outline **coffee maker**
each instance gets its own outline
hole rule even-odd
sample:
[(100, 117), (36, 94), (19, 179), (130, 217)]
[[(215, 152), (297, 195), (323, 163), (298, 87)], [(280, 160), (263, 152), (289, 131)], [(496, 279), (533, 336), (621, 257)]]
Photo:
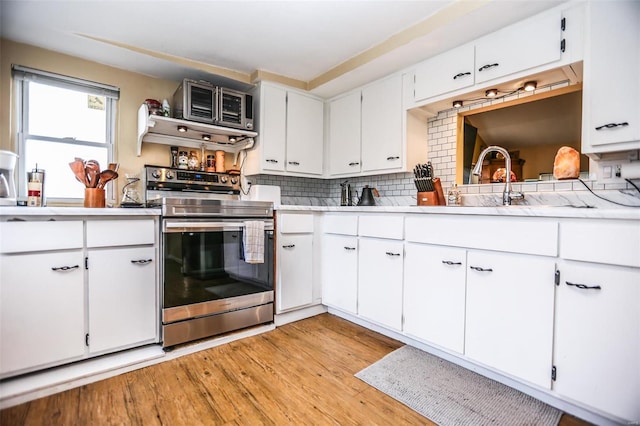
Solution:
[(0, 150), (0, 206), (16, 206), (17, 197), (16, 196), (16, 189), (14, 177), (14, 172), (17, 160), (17, 156), (15, 153), (8, 151)]

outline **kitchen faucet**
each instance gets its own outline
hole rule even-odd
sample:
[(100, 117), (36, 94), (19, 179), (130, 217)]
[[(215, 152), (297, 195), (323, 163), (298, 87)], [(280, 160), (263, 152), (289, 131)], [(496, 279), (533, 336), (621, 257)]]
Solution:
[(512, 199), (523, 199), (525, 195), (521, 192), (513, 192), (511, 185), (511, 159), (507, 150), (499, 146), (489, 146), (480, 153), (476, 164), (472, 172), (473, 175), (480, 176), (484, 158), (487, 153), (495, 151), (501, 154), (505, 157), (506, 179), (503, 194), (503, 205), (511, 205)]

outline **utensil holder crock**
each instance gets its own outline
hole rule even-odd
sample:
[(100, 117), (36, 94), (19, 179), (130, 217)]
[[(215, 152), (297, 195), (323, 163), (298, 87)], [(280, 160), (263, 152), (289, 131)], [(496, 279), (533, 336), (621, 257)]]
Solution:
[(104, 208), (106, 203), (105, 190), (101, 188), (85, 188), (84, 207), (91, 208)]

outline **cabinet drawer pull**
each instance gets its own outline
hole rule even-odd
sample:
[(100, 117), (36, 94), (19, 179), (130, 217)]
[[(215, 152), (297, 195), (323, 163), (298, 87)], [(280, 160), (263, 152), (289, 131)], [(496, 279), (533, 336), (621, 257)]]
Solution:
[(400, 256), (400, 253), (386, 252), (387, 255), (392, 256)]
[(271, 163), (278, 163), (278, 160), (272, 159), (267, 159), (264, 161)]
[(283, 245), (282, 248), (294, 248), (295, 246), (295, 244), (292, 244), (288, 245)]
[(442, 263), (444, 264), (451, 265), (462, 265), (462, 262), (445, 261), (443, 259)]
[(495, 63), (491, 64), (487, 64), (479, 68), (478, 71), (481, 72), (484, 70), (494, 67), (499, 66), (499, 64), (498, 63)]
[(54, 271), (66, 271), (75, 269), (79, 268), (79, 265), (73, 265), (75, 266), (70, 266), (54, 267), (50, 268)]
[(400, 159), (400, 157), (398, 156), (389, 156), (388, 158), (387, 156), (387, 161), (391, 161)]
[(597, 285), (593, 286), (589, 286), (584, 284), (578, 284), (565, 281), (565, 284), (569, 286), (572, 286), (582, 289), (601, 290), (601, 286)]
[(459, 73), (453, 77), (454, 80), (461, 77), (469, 75), (471, 75), (471, 73), (470, 72), (466, 72), (464, 73)]
[(344, 246), (344, 249), (350, 251), (356, 250), (355, 249), (355, 247), (352, 247)]
[(152, 259), (141, 259), (139, 260), (131, 260), (131, 263), (136, 264), (147, 264), (152, 262)]
[(598, 131), (604, 129), (609, 129), (619, 127), (624, 127), (629, 125), (629, 123), (627, 122), (623, 122), (621, 123), (609, 123), (601, 126), (595, 127), (595, 130)]
[(484, 268), (476, 266), (470, 266), (470, 270), (471, 269), (482, 272), (491, 272), (493, 271), (492, 268)]
[(352, 166), (356, 166), (360, 164), (359, 162), (351, 162), (347, 165)]
[(300, 163), (296, 161), (289, 161), (288, 164), (292, 165), (296, 165), (296, 166), (300, 165)]

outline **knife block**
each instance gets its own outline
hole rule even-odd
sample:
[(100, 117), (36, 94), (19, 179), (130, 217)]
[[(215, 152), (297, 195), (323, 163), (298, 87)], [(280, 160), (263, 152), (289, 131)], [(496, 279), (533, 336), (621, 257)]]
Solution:
[(432, 191), (428, 192), (417, 192), (417, 206), (434, 206), (439, 205), (438, 195), (436, 191)]

